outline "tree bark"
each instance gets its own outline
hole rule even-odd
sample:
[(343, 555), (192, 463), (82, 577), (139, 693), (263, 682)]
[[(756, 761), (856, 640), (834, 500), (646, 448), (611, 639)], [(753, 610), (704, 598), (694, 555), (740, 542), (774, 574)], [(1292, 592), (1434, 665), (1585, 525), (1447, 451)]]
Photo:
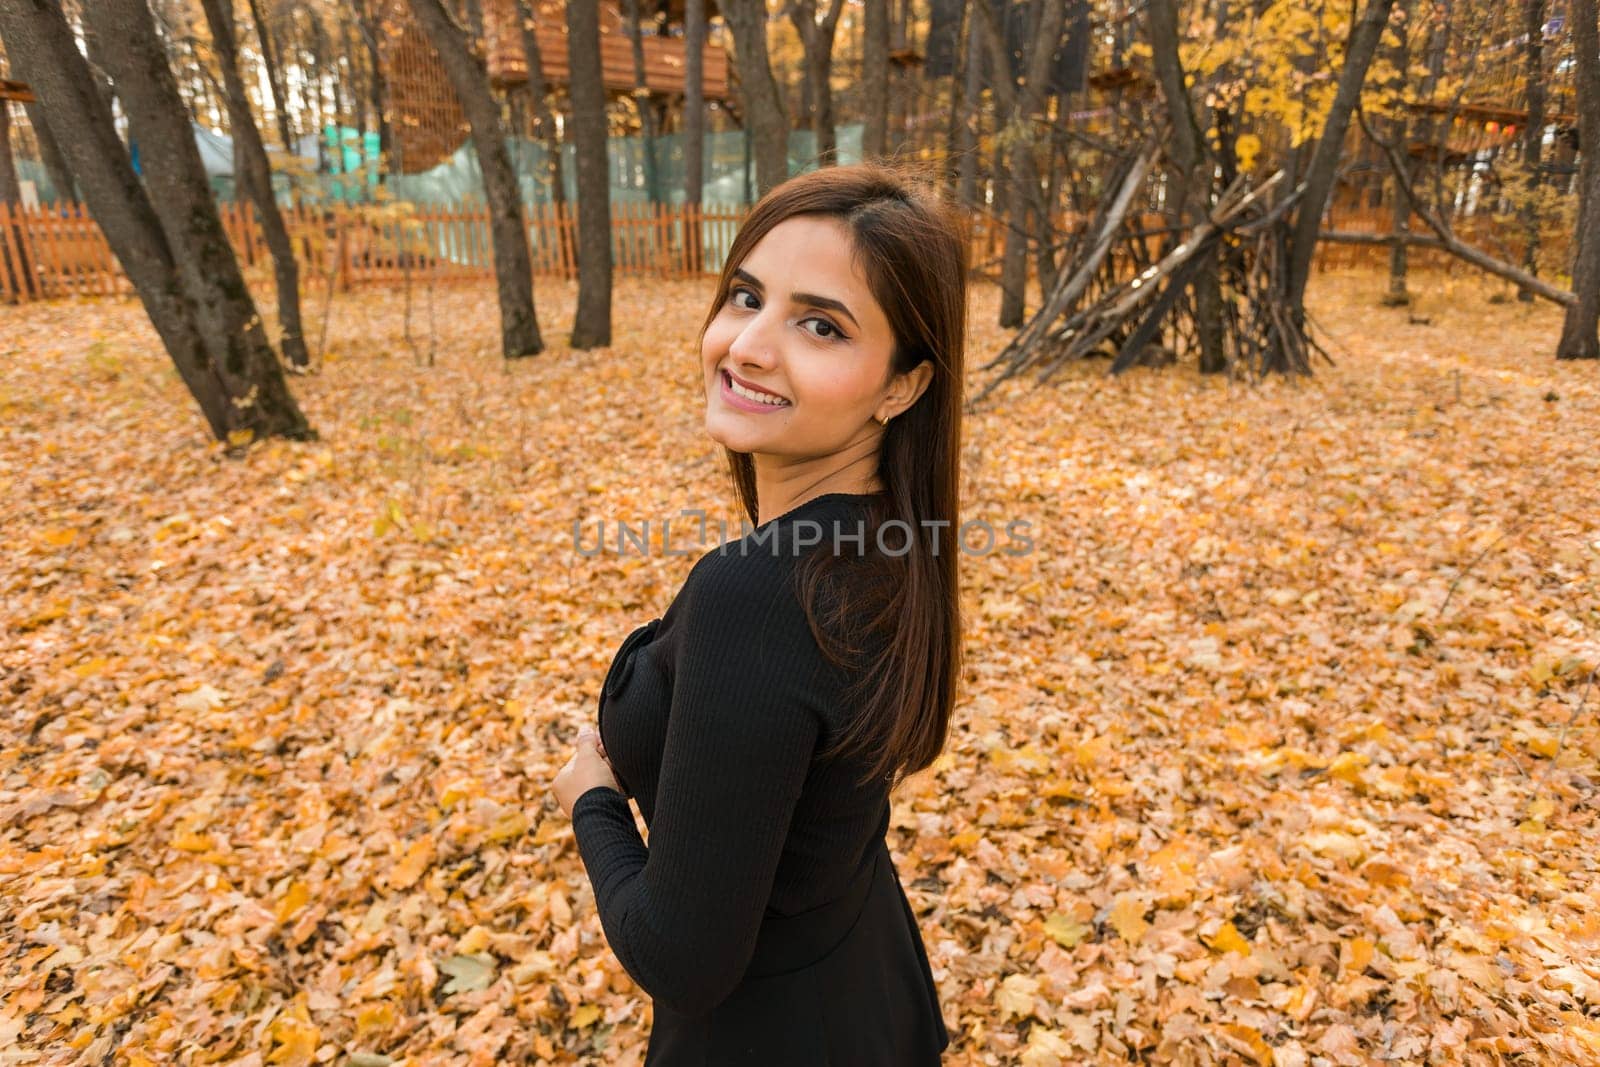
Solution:
[[(1541, 171), (1545, 116), (1545, 92), (1542, 45), (1547, 0), (1524, 0), (1524, 60), (1528, 118), (1523, 137), (1523, 167), (1527, 174), (1526, 201), (1521, 212), (1525, 239), (1523, 269), (1536, 275), (1539, 244), (1539, 192), (1542, 186)], [(1518, 291), (1518, 300), (1531, 303), (1535, 295), (1524, 287)]]
[(964, 109), (961, 125), (958, 197), (961, 204), (974, 208), (978, 206), (979, 133), (984, 112), (981, 107), (982, 89), (982, 38), (975, 18), (970, 18), (967, 33)]
[[(1387, 291), (1381, 302), (1384, 306), (1396, 307), (1409, 305), (1412, 299), (1408, 289), (1409, 243), (1403, 239), (1390, 244), (1389, 282)], [(1408, 233), (1411, 213), (1409, 202), (1400, 187), (1401, 182), (1408, 186), (1411, 180), (1408, 155), (1396, 155), (1395, 160), (1401, 164), (1401, 169), (1391, 174), (1395, 186), (1391, 205), (1391, 231), (1402, 236)], [(1404, 0), (1401, 9), (1407, 23), (1401, 29), (1392, 56), (1392, 64), (1397, 71), (1406, 72), (1410, 63), (1409, 41), (1411, 0)], [(1389, 132), (1392, 142), (1404, 150), (1408, 140), (1409, 122), (1403, 111), (1390, 122)]]
[[(36, 296), (36, 284), (33, 269), (27, 258), (20, 221), (13, 225), (13, 239), (9, 243), (14, 252), (8, 252), (4, 235), (0, 235), (0, 272), (9, 278), (13, 292), (23, 292)], [(20, 182), (16, 171), (10, 134), (10, 122), (9, 101), (0, 98), (0, 206), (18, 208), (21, 202)]]
[(1044, 109), (1050, 64), (1065, 23), (1065, 0), (1040, 0), (1038, 31), (1028, 46), (1023, 68), (1025, 82), (1019, 89), (1011, 81), (1003, 34), (986, 3), (973, 7), (987, 42), (1002, 114), (1007, 115), (1007, 135), (1011, 139), (1009, 169), (1011, 187), (1007, 195), (1007, 223), (1002, 263), (1002, 297), (998, 324), (1007, 328), (1019, 328), (1024, 324), (1028, 239), (1033, 232), (1041, 236), (1047, 225), (1034, 156), (1035, 143), (1034, 124)]
[(343, 73), (340, 73), (336, 64), (336, 78), (341, 81), (347, 81), (349, 94), (345, 118), (348, 123), (364, 133), (367, 129), (366, 114), (366, 100), (361, 92), (360, 66), (358, 62), (352, 30), (350, 10), (344, 4), (338, 7), (338, 29)]
[[(1211, 180), (1207, 157), (1180, 59), (1176, 0), (1150, 0), (1147, 11), (1152, 50), (1152, 61), (1165, 101), (1171, 130), (1170, 167), (1180, 222), (1185, 227), (1197, 226), (1209, 216)], [(1200, 342), (1199, 368), (1202, 373), (1221, 373), (1227, 369), (1216, 245), (1196, 254), (1201, 260), (1190, 282), (1196, 299), (1196, 327)]]
[(485, 61), (470, 48), (465, 34), (438, 0), (409, 0), (412, 11), (435, 47), (468, 120), (482, 175), (489, 212), (501, 321), (503, 355), (508, 359), (534, 355), (544, 350), (533, 299), (531, 261), (521, 200), (500, 117), (500, 109), (490, 91)]
[[(525, 60), (528, 66), (527, 89), (541, 140), (545, 147), (549, 165), (552, 202), (563, 205), (566, 201), (561, 142), (557, 135), (554, 115), (548, 100), (549, 89), (542, 65), (542, 58), (538, 49), (533, 17), (527, 0), (516, 0)], [(565, 240), (565, 229), (561, 238)]]
[(945, 137), (945, 158), (942, 178), (946, 196), (959, 196), (960, 162), (965, 159), (966, 139), (970, 133), (968, 101), (964, 92), (967, 50), (964, 45), (964, 32), (969, 24), (963, 7), (955, 33), (954, 54), (950, 79), (950, 104)]
[(601, 80), (600, 33), (597, 6), (590, 0), (567, 0), (569, 64), (578, 188), (579, 262), (579, 293), (570, 345), (575, 349), (602, 347), (611, 344), (611, 244), (608, 172), (606, 154), (605, 92)]
[(805, 76), (809, 91), (810, 118), (815, 137), (816, 158), (821, 166), (837, 163), (837, 147), (831, 76), (837, 25), (844, 7), (844, 0), (830, 0), (820, 23), (817, 18), (817, 0), (792, 0), (787, 10), (801, 40), (805, 61)]
[[(647, 199), (652, 205), (662, 200), (656, 156), (657, 128), (652, 94), (647, 84), (639, 4), (638, 0), (624, 0), (624, 16), (631, 45), (635, 84), (632, 100), (639, 119), (643, 143), (643, 161), (645, 176)], [(602, 120), (604, 102), (602, 93)]]
[(70, 202), (78, 199), (74, 181), (61, 150), (42, 108), (37, 102), (23, 104), (39, 147), (41, 160), (51, 181), (55, 200), (59, 202)]
[(217, 369), (239, 383), (227, 391), (232, 398), (258, 391), (251, 405), (259, 417), (255, 435), (300, 435), (306, 425), (288, 392), (276, 354), (272, 350), (217, 211), (195, 139), (145, 0), (98, 0), (86, 10), (87, 30), (101, 39), (103, 57), (115, 91), (128, 117), (130, 134), (140, 144), (144, 178), (187, 296), (193, 304), (196, 324)]
[(10, 132), (11, 122), (9, 101), (0, 98), (0, 204), (9, 205), (20, 204), (21, 198), (20, 182), (16, 170)]
[[(685, 203), (698, 209), (703, 199), (705, 118), (703, 74), (703, 54), (707, 32), (703, 0), (685, 0), (685, 38), (686, 54), (684, 116)], [(697, 272), (703, 268), (703, 253), (699, 223), (685, 223), (686, 260), (691, 271)]]
[(381, 23), (373, 9), (374, 0), (361, 0), (357, 13), (357, 19), (366, 53), (370, 76), (367, 85), (370, 100), (369, 105), (375, 117), (375, 128), (378, 134), (381, 162), (380, 171), (387, 167), (391, 151), (391, 132), (385, 109), (386, 84), (377, 36), (382, 32)]
[[(247, 316), (239, 320), (235, 301), (222, 311), (206, 303), (215, 296), (215, 285), (200, 292), (190, 291), (195, 267), (179, 263), (162, 223), (115, 130), (111, 111), (59, 6), (42, 3), (0, 3), (0, 34), (22, 78), (31, 82), (87, 204), (144, 305), (179, 374), (200, 407), (215, 438), (232, 444), (260, 436), (316, 437), (291, 397), (278, 365), (243, 294)], [(175, 183), (168, 171), (182, 165), (199, 169), (198, 153), (168, 68), (142, 2), (135, 13), (142, 32), (119, 37), (118, 48), (149, 82), (131, 94), (138, 100), (136, 130), (150, 126), (144, 98), (163, 101), (171, 111), (166, 125), (180, 127), (188, 151), (147, 170), (152, 192), (169, 200), (171, 209), (202, 230), (221, 231), (208, 195), (193, 197), (192, 190), (204, 187), (204, 171)], [(122, 0), (103, 0), (98, 6), (124, 14)], [(233, 320), (234, 333), (221, 333), (215, 326), (221, 319)], [(151, 156), (163, 146), (146, 141)], [(137, 109), (125, 103), (132, 121)], [(193, 258), (186, 247), (181, 258)]]
[(1595, 0), (1573, 0), (1568, 12), (1573, 21), (1573, 40), (1576, 63), (1575, 89), (1579, 128), (1579, 182), (1578, 237), (1572, 273), (1575, 301), (1567, 310), (1557, 351), (1558, 360), (1600, 359), (1600, 267), (1600, 4)]
[(1334, 184), (1344, 139), (1395, 0), (1368, 0), (1362, 16), (1352, 27), (1333, 103), (1307, 169), (1306, 189), (1298, 206), (1289, 254), (1285, 293), (1289, 313), (1296, 329), (1304, 330), (1304, 297), (1323, 213)]
[(287, 103), (287, 94), (276, 46), (261, 9), (261, 0), (247, 0), (257, 36), (279, 133), (286, 153), (294, 156), (295, 150), (291, 119)]
[(889, 52), (890, 20), (887, 0), (864, 0), (864, 12), (861, 89), (865, 101), (862, 157), (868, 161), (880, 158), (886, 154), (888, 145), (889, 86)]
[(753, 142), (758, 197), (788, 178), (787, 146), (789, 123), (784, 103), (771, 69), (767, 44), (765, 0), (724, 0), (722, 7), (724, 18), (732, 32), (744, 106), (746, 127)]
[(239, 70), (231, 0), (200, 0), (212, 37), (215, 59), (221, 71), (230, 127), (235, 140), (236, 156), (241, 164), (238, 175), (255, 208), (273, 261), (279, 309), (280, 345), (283, 356), (294, 366), (305, 367), (310, 361), (304, 338), (301, 316), (298, 269), (290, 237), (273, 194), (271, 168), (252, 113)]

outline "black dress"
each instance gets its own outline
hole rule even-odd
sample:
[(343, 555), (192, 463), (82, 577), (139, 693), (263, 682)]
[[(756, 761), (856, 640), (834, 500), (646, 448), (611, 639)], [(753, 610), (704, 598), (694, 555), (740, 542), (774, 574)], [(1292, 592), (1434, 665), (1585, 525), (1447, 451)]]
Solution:
[[(816, 757), (847, 717), (846, 674), (823, 657), (793, 590), (794, 524), (805, 520), (855, 533), (867, 495), (833, 493), (814, 498), (701, 557), (665, 613), (628, 633), (607, 673), (599, 702), (601, 736), (623, 794), (603, 786), (587, 790), (572, 807), (574, 832), (609, 945), (631, 977), (653, 999), (654, 1019), (645, 1060), (647, 1067), (935, 1065), (950, 1041), (921, 935), (887, 849), (888, 789), (881, 781), (857, 787), (860, 764)], [(635, 798), (649, 833), (649, 846), (640, 838), (626, 795)]]

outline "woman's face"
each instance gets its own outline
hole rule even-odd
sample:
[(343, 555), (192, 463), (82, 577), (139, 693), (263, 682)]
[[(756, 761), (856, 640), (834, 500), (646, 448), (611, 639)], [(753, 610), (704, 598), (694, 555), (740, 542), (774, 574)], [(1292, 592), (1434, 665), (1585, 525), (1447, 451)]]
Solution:
[[(839, 454), (882, 433), (876, 414), (894, 415), (910, 404), (904, 384), (891, 389), (889, 369), (893, 338), (887, 318), (871, 294), (867, 281), (851, 261), (852, 239), (845, 224), (829, 216), (795, 216), (775, 226), (750, 251), (733, 277), (727, 299), (707, 328), (702, 339), (702, 362), (707, 400), (705, 423), (709, 436), (732, 451), (762, 454), (796, 462)], [(734, 382), (763, 396), (757, 399), (735, 392)]]

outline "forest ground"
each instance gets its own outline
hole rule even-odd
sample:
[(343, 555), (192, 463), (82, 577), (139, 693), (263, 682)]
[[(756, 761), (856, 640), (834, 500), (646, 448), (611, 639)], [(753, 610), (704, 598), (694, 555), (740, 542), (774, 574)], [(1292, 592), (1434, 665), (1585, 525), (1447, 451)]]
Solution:
[[(947, 752), (895, 796), (889, 846), (923, 929), (953, 1038), (946, 1063), (1571, 1064), (1600, 1062), (1600, 633), (1600, 367), (1552, 360), (1560, 318), (1549, 306), (1499, 302), (1504, 286), (1431, 274), (1415, 310), (1378, 308), (1382, 277), (1353, 269), (1315, 276), (1311, 309), (1336, 360), (1309, 381), (1230, 385), (1179, 366), (1107, 379), (1104, 360), (1072, 366), (1045, 388), (1009, 382), (966, 423), (964, 519), (1026, 520), (1031, 552), (963, 555), (968, 671)], [(606, 947), (569, 826), (547, 791), (627, 629), (660, 614), (701, 549), (679, 517), (671, 555), (578, 554), (573, 520), (651, 524), (700, 506), (737, 527), (717, 447), (702, 435), (695, 337), (710, 283), (622, 281), (610, 350), (567, 350), (575, 285), (538, 284), (547, 353), (509, 367), (499, 359), (492, 289), (441, 289), (413, 294), (412, 331), (431, 368), (402, 339), (403, 294), (377, 290), (336, 297), (322, 372), (291, 382), (322, 440), (259, 443), (237, 460), (213, 445), (135, 302), (103, 299), (0, 310), (0, 1047), (4, 1063), (640, 1063), (650, 1006)], [(987, 380), (974, 369), (1002, 345), (993, 286), (975, 288), (968, 395)]]

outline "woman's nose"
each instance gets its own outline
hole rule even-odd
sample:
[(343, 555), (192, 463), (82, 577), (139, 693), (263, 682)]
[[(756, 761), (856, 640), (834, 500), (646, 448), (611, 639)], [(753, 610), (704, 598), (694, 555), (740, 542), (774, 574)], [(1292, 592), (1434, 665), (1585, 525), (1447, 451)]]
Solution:
[(729, 353), (737, 362), (757, 366), (769, 366), (776, 357), (776, 340), (772, 333), (772, 319), (764, 313), (755, 316), (748, 320), (729, 346)]

